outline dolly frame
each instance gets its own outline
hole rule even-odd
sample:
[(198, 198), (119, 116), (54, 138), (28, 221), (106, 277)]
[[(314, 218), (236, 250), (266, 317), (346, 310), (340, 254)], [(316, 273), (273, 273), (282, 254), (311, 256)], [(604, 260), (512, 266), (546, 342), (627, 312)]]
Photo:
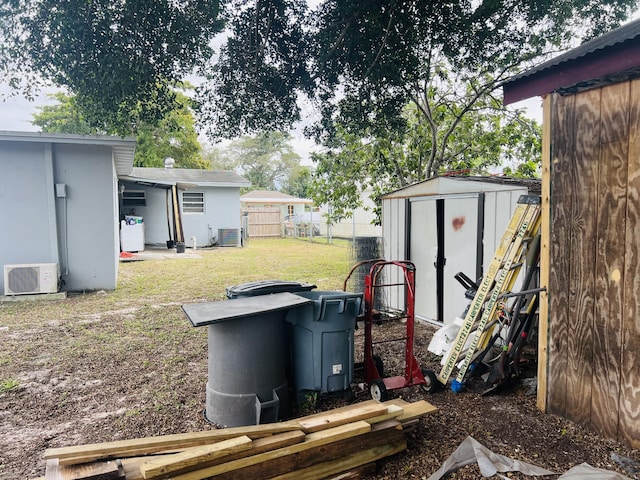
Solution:
[[(357, 268), (370, 264), (369, 273), (365, 276), (364, 295), (365, 308), (363, 317), (364, 323), (364, 381), (368, 384), (371, 396), (375, 401), (386, 401), (388, 397), (388, 391), (419, 385), (429, 394), (437, 384), (434, 372), (420, 367), (414, 353), (415, 301), (415, 273), (416, 269), (414, 263), (404, 260), (389, 261), (382, 259), (373, 259), (360, 262), (353, 266), (344, 283), (345, 287), (352, 274)], [(382, 342), (375, 342), (373, 338), (373, 324), (379, 322), (380, 313), (374, 308), (378, 292), (385, 287), (404, 287), (405, 307), (400, 318), (406, 318), (406, 337), (386, 341), (405, 341), (405, 358), (404, 375), (384, 377), (382, 358), (374, 354), (374, 345)], [(395, 283), (381, 283), (383, 270), (388, 270), (395, 267), (402, 272), (402, 281)]]

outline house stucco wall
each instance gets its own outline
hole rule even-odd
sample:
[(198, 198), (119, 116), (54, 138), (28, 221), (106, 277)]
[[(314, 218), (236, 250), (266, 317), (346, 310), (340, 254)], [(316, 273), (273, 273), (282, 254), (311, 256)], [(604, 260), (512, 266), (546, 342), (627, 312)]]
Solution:
[[(189, 192), (204, 192), (205, 213), (182, 213), (182, 222), (186, 247), (192, 246), (191, 237), (195, 237), (197, 246), (210, 245), (214, 237), (218, 237), (218, 228), (241, 228), (239, 195), (240, 187), (220, 187), (203, 186), (191, 188)], [(142, 191), (146, 192), (146, 206), (122, 209), (124, 214), (142, 216), (145, 227), (145, 244), (150, 245), (166, 245), (169, 235), (167, 220), (167, 210), (166, 189), (135, 184), (130, 182), (123, 182), (125, 189)], [(182, 189), (179, 193), (180, 204), (182, 208)]]
[[(34, 263), (58, 263), (55, 224), (51, 224), (49, 220), (50, 213), (55, 213), (52, 185), (53, 180), (52, 159), (45, 159), (45, 150), (50, 146), (43, 144), (27, 144), (19, 142), (1, 142), (0, 147), (0, 219), (3, 225), (3, 233), (0, 237), (0, 265)], [(0, 276), (0, 293), (4, 292), (4, 278)]]
[[(62, 290), (73, 291), (115, 289), (117, 281), (118, 238), (117, 221), (116, 172), (111, 148), (107, 146), (20, 141), (1, 141), (0, 146), (0, 217), (4, 225), (8, 225), (0, 239), (0, 265), (43, 263), (58, 263), (64, 285)], [(56, 184), (63, 184), (66, 196), (56, 196)], [(0, 292), (4, 293), (4, 278), (0, 278)]]
[(115, 289), (117, 280), (117, 265), (114, 261), (118, 256), (117, 202), (115, 184), (116, 173), (112, 158), (111, 148), (104, 146), (78, 145), (54, 145), (53, 151), (55, 184), (66, 184), (66, 198), (55, 198), (58, 227), (58, 241), (60, 253), (60, 265), (66, 289), (73, 291), (84, 290)]

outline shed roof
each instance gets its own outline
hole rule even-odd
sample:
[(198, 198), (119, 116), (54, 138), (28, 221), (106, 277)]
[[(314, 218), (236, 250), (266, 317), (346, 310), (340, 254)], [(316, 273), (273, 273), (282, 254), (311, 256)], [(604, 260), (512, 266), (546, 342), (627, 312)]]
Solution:
[(251, 183), (233, 171), (172, 168), (162, 168), (134, 167), (129, 175), (119, 176), (120, 180), (128, 181), (156, 186), (165, 187), (177, 185), (183, 188), (188, 188), (208, 186), (215, 187), (249, 187)]
[(454, 175), (450, 176), (442, 176), (436, 177), (393, 191), (381, 196), (382, 199), (391, 198), (409, 198), (417, 196), (432, 196), (467, 193), (475, 193), (497, 191), (505, 191), (523, 188), (527, 189), (529, 193), (538, 194), (541, 190), (541, 182), (539, 179), (519, 178), (500, 176), (461, 176)]
[(557, 91), (561, 94), (575, 92), (603, 85), (640, 77), (640, 19), (628, 23), (606, 34), (586, 42), (580, 46), (509, 79), (503, 85), (504, 104), (509, 104), (521, 100)]
[(24, 142), (68, 144), (98, 145), (111, 147), (113, 152), (113, 156), (117, 174), (122, 175), (128, 174), (132, 171), (136, 144), (135, 138), (131, 137), (121, 137), (101, 135), (86, 135), (34, 132), (24, 132), (0, 131), (0, 140), (5, 141)]
[(300, 198), (280, 192), (276, 191), (255, 190), (245, 194), (240, 197), (241, 202), (246, 203), (257, 203), (280, 204), (313, 204), (313, 200)]

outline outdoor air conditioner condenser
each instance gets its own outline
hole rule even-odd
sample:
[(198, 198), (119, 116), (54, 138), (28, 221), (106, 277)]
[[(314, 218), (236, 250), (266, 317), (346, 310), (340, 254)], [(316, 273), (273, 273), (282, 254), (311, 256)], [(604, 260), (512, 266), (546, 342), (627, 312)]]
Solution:
[(236, 228), (219, 228), (218, 231), (219, 246), (231, 246), (235, 247), (240, 245), (240, 229)]
[(45, 293), (56, 293), (58, 290), (59, 272), (57, 263), (42, 263), (38, 264), (4, 265), (4, 295), (11, 295), (38, 294)]

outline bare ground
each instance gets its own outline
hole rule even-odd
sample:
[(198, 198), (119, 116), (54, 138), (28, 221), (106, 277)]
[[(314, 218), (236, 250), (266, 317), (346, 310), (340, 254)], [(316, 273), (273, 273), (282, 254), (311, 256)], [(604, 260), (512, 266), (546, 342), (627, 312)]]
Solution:
[[(207, 371), (207, 345), (205, 329), (192, 329), (177, 304), (129, 307), (62, 318), (43, 317), (26, 320), (19, 326), (0, 324), (0, 337), (3, 346), (0, 364), (0, 479), (26, 479), (45, 475), (43, 453), (46, 448), (216, 428), (206, 421), (203, 414)], [(611, 452), (640, 461), (640, 453), (553, 415), (542, 415), (535, 406), (535, 399), (522, 384), (516, 384), (496, 395), (483, 396), (471, 385), (461, 393), (454, 394), (446, 388), (430, 396), (415, 387), (390, 392), (390, 396), (412, 401), (424, 398), (439, 408), (438, 412), (423, 419), (409, 435), (408, 451), (379, 463), (376, 479), (427, 479), (469, 434), (495, 452), (559, 472), (582, 462), (631, 475), (611, 459)], [(416, 329), (416, 355), (424, 366), (439, 370), (438, 359), (426, 351), (435, 327), (420, 323)], [(391, 345), (378, 352), (384, 359), (386, 373), (393, 374), (403, 366), (402, 349)], [(294, 413), (305, 414), (314, 408), (325, 409), (344, 404), (343, 397), (321, 397), (317, 406), (299, 405)], [(394, 337), (405, 328), (402, 324), (378, 326), (377, 338)], [(476, 466), (468, 466), (451, 475), (453, 479), (481, 478)], [(370, 399), (368, 391), (356, 389), (356, 402)], [(512, 478), (527, 478), (519, 474), (507, 474)]]

